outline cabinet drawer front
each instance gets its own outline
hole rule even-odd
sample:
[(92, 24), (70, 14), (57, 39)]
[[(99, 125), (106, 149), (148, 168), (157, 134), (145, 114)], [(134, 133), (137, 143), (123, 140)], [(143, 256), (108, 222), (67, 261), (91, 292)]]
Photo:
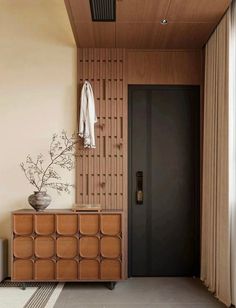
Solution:
[(74, 260), (58, 260), (57, 263), (57, 279), (60, 280), (77, 280), (78, 278), (78, 262)]
[(57, 229), (57, 233), (61, 235), (73, 235), (77, 233), (78, 233), (78, 215), (67, 215), (59, 214), (61, 215), (56, 215)]
[(117, 280), (121, 279), (121, 264), (119, 260), (102, 260), (101, 263), (101, 270), (100, 268), (101, 274), (101, 279), (108, 280)]
[(99, 252), (99, 239), (96, 237), (89, 236), (84, 236), (80, 238), (79, 246), (80, 252), (80, 256), (83, 258), (95, 258), (98, 256)]
[(17, 258), (23, 259), (32, 258), (34, 251), (33, 239), (32, 237), (20, 236), (18, 237), (16, 237), (13, 241), (13, 246), (14, 256)]
[(34, 266), (34, 279), (37, 280), (43, 281), (46, 280), (54, 280), (55, 278), (55, 262), (52, 260), (36, 260)]
[(81, 260), (79, 264), (79, 278), (82, 280), (95, 280), (99, 279), (99, 262), (96, 260)]
[(121, 234), (121, 216), (118, 214), (110, 214), (108, 215), (101, 215), (101, 232), (105, 235), (118, 235), (120, 232)]
[(97, 215), (89, 214), (91, 215), (81, 214), (79, 215), (79, 219), (80, 233), (86, 235), (96, 235), (99, 231), (99, 216)]
[(39, 215), (35, 215), (35, 232), (40, 235), (48, 235), (52, 234), (56, 231), (55, 228), (55, 216), (53, 215), (41, 214), (37, 214)]
[(35, 238), (35, 253), (36, 257), (41, 258), (50, 258), (54, 256), (55, 254), (55, 241), (52, 237), (48, 236), (40, 236)]
[(33, 278), (33, 261), (31, 260), (15, 260), (13, 264), (13, 280), (32, 280)]
[(107, 258), (116, 258), (120, 257), (121, 253), (121, 242), (120, 238), (117, 237), (105, 236), (101, 239), (101, 253), (102, 257)]
[(18, 214), (13, 216), (13, 226), (14, 226), (13, 230), (16, 235), (29, 235), (33, 233), (33, 215), (28, 215)]
[(74, 237), (59, 237), (57, 240), (57, 256), (64, 259), (68, 258), (70, 259), (76, 257), (78, 254), (78, 239)]

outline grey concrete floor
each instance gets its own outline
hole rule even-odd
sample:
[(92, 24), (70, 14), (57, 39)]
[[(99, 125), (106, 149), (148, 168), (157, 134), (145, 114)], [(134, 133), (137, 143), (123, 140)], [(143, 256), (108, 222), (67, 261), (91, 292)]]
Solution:
[(223, 308), (225, 306), (215, 299), (213, 295), (209, 293), (199, 280), (200, 279), (184, 278), (168, 278), (157, 277), (153, 278), (133, 278), (117, 283), (117, 284), (114, 290), (108, 290), (103, 283), (66, 283), (66, 284), (57, 301), (54, 308), (138, 308), (214, 308)]

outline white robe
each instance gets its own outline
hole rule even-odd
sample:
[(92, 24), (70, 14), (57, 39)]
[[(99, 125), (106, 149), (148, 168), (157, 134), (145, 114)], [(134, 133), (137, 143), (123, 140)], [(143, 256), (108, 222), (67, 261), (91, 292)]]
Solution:
[(94, 126), (97, 121), (97, 117), (96, 116), (94, 98), (93, 91), (91, 85), (88, 81), (85, 81), (85, 82), (82, 88), (81, 95), (80, 115), (79, 124), (79, 136), (84, 139), (84, 147), (87, 148), (96, 148), (95, 143), (95, 135)]

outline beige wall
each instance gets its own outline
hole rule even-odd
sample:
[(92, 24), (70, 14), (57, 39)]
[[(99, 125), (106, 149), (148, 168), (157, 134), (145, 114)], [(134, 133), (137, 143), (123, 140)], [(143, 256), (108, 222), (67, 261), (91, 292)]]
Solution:
[[(0, 144), (0, 237), (9, 237), (11, 228), (10, 219), (11, 211), (23, 208), (30, 208), (27, 202), (27, 198), (34, 189), (26, 180), (19, 166), (20, 162), (24, 160), (28, 153), (35, 155), (41, 152), (47, 155), (48, 147), (52, 134), (65, 129), (70, 133), (75, 130), (76, 120), (76, 47), (63, 0), (0, 0)], [(51, 190), (49, 192), (53, 199), (50, 208), (56, 208), (70, 207), (74, 201), (75, 193), (59, 195)], [(74, 173), (69, 173), (64, 171), (63, 178), (74, 183)]]

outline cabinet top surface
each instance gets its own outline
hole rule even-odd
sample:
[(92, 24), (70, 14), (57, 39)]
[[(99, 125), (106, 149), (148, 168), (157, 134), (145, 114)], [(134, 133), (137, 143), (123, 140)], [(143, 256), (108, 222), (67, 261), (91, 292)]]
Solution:
[(49, 209), (42, 211), (38, 211), (38, 212), (32, 209), (21, 209), (11, 212), (14, 214), (56, 214), (60, 213), (65, 214), (109, 214), (111, 213), (120, 214), (124, 213), (120, 210), (101, 210), (100, 212), (96, 211), (76, 211), (76, 212), (71, 209)]

